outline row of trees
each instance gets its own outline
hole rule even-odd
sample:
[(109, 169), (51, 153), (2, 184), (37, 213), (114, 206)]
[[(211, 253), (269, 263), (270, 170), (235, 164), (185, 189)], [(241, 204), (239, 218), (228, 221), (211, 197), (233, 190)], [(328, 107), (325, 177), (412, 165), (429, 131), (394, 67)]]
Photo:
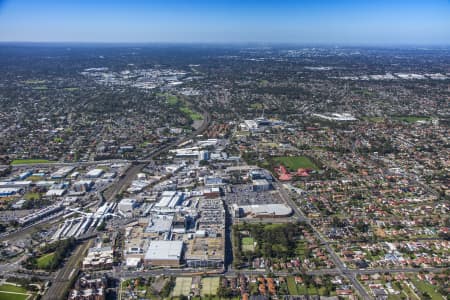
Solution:
[[(75, 248), (76, 244), (76, 240), (74, 238), (70, 238), (65, 240), (61, 240), (54, 243), (48, 244), (41, 248), (39, 252), (41, 256), (50, 253), (54, 252), (52, 259), (45, 265), (40, 267), (43, 269), (49, 271), (53, 271), (59, 268), (60, 265), (63, 261), (71, 252)], [(25, 268), (32, 269), (38, 269), (38, 261), (37, 256), (33, 256), (26, 260), (23, 264)]]
[[(235, 263), (236, 266), (240, 265), (244, 259), (250, 260), (256, 257), (277, 258), (282, 258), (287, 259), (295, 256), (299, 237), (302, 233), (301, 225), (292, 223), (282, 224), (260, 224), (253, 224), (235, 225), (233, 232), (234, 245), (233, 248)], [(242, 244), (241, 240), (244, 235), (243, 232), (247, 232), (257, 242), (254, 251), (242, 251)]]

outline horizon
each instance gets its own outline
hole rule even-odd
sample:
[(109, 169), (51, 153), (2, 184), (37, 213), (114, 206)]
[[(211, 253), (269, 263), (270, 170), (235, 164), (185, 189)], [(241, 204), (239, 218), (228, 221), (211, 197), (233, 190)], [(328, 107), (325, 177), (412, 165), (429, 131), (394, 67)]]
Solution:
[(149, 2), (134, 0), (125, 2), (117, 1), (62, 1), (46, 0), (37, 2), (22, 0), (0, 0), (0, 43), (57, 43), (102, 44), (242, 44), (353, 46), (445, 46), (450, 45), (450, 2), (445, 0), (417, 1), (396, 0), (392, 1), (345, 0), (339, 1), (323, 0), (285, 1), (281, 3), (272, 0), (260, 1), (215, 1), (211, 3), (203, 0), (186, 1), (176, 0), (163, 1), (159, 0)]

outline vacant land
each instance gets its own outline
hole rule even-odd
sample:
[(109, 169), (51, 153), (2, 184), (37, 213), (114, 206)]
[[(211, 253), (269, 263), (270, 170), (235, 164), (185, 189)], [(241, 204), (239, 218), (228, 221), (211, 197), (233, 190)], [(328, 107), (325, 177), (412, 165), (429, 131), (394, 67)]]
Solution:
[(187, 296), (189, 295), (191, 290), (192, 278), (190, 277), (177, 277), (176, 280), (172, 295), (175, 297), (183, 296)]
[(317, 170), (319, 169), (318, 166), (307, 157), (303, 156), (294, 156), (292, 157), (286, 156), (284, 157), (277, 157), (274, 159), (277, 163), (282, 164), (289, 169), (293, 171), (294, 171), (300, 168), (310, 169)]
[(209, 295), (212, 296), (216, 295), (217, 293), (220, 282), (220, 278), (218, 277), (209, 277), (207, 278), (203, 278), (201, 282), (202, 287), (201, 290), (201, 296)]

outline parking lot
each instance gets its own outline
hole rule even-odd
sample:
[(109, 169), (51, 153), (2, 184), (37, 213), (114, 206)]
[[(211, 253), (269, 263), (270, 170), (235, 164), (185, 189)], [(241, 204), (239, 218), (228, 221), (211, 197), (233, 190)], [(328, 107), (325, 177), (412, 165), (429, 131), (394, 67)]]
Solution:
[(279, 203), (283, 203), (278, 191), (275, 190), (269, 191), (253, 192), (251, 184), (242, 184), (240, 185), (233, 185), (231, 188), (231, 192), (225, 193), (224, 200), (228, 205), (236, 204), (239, 205), (268, 204)]

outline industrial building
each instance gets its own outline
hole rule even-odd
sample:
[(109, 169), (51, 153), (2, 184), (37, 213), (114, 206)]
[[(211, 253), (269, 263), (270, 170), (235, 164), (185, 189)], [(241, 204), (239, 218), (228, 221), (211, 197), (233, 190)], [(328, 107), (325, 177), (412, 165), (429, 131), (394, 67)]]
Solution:
[(64, 178), (76, 168), (72, 166), (66, 166), (59, 169), (53, 173), (51, 174), (51, 178), (54, 179), (62, 179)]
[(102, 175), (104, 174), (104, 170), (100, 169), (93, 169), (91, 170), (85, 174), (85, 177), (88, 178), (98, 178)]
[(4, 197), (11, 196), (19, 192), (20, 192), (21, 188), (0, 188), (0, 197)]

